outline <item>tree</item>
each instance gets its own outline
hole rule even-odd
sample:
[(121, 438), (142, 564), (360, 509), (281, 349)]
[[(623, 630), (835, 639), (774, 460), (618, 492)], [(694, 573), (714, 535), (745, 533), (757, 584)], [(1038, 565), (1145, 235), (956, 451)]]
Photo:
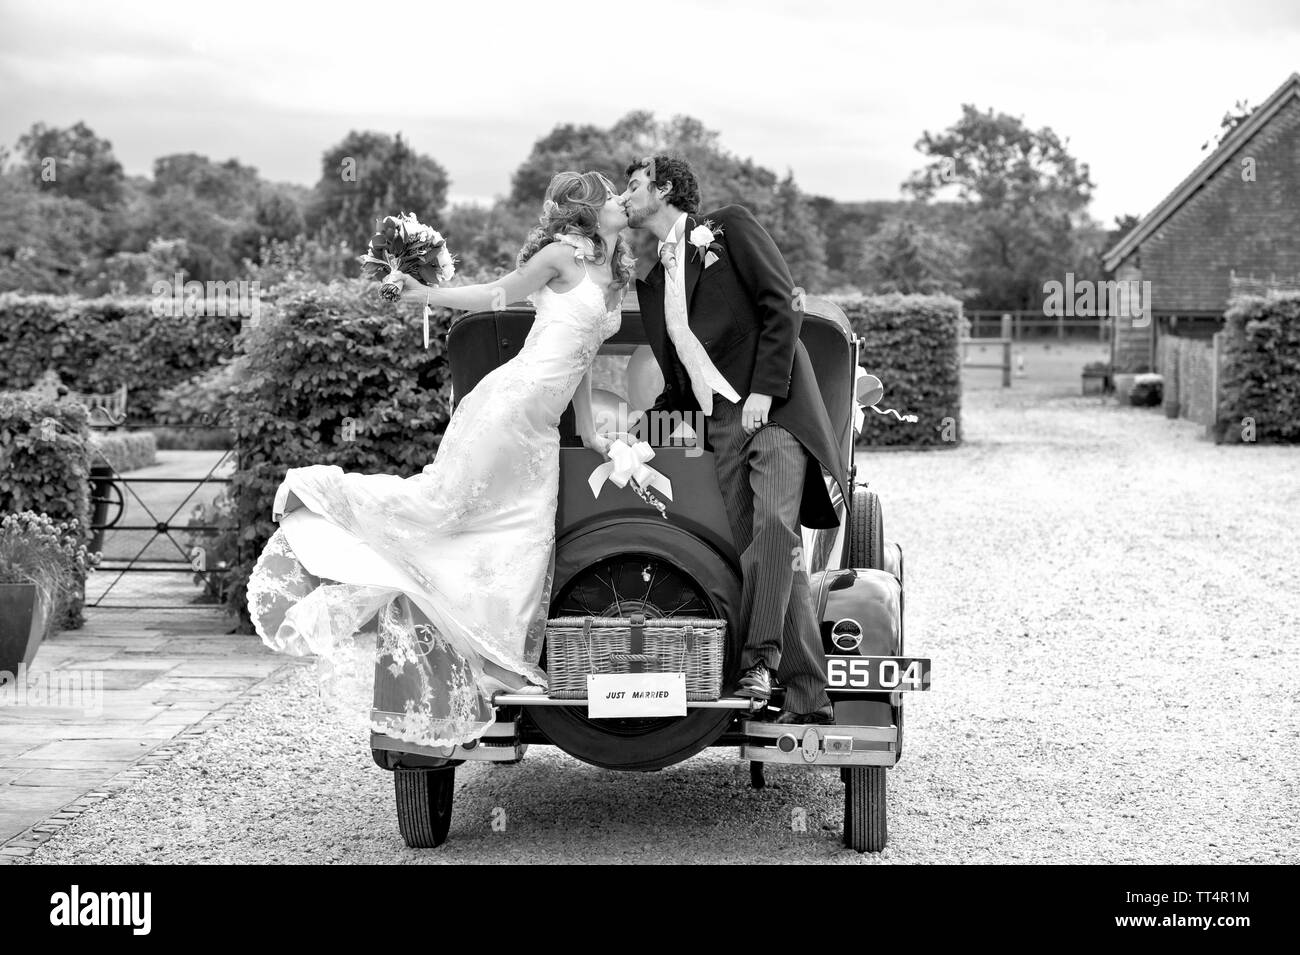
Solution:
[[(799, 190), (791, 174), (782, 180), (771, 170), (731, 154), (722, 147), (719, 134), (691, 116), (678, 115), (667, 121), (657, 121), (649, 111), (632, 111), (606, 129), (592, 125), (561, 124), (535, 142), (529, 155), (515, 172), (508, 201), (515, 214), (533, 222), (551, 177), (560, 170), (601, 171), (621, 188), (626, 166), (633, 160), (651, 154), (674, 154), (690, 163), (700, 182), (703, 211), (734, 203), (745, 204), (776, 239), (786, 257), (796, 284), (811, 289), (821, 289), (827, 280), (825, 238), (809, 198)], [(644, 264), (654, 262), (654, 241), (633, 235), (634, 248)]]
[(776, 186), (774, 203), (765, 223), (777, 245), (782, 250), (792, 276), (799, 285), (808, 289), (825, 290), (829, 272), (826, 266), (826, 240), (807, 197), (802, 194), (795, 183), (792, 172), (788, 171), (786, 177)]
[(241, 226), (233, 241), (233, 253), (237, 258), (258, 261), (263, 245), (272, 242), (287, 242), (305, 234), (306, 229), (303, 211), (306, 197), (300, 187), (259, 182), (255, 208), (250, 221)]
[(618, 164), (617, 133), (591, 125), (560, 124), (534, 143), (529, 155), (512, 175), (509, 201), (511, 205), (535, 208), (540, 205), (549, 182), (555, 173), (568, 170), (584, 172), (593, 170), (601, 172), (617, 183), (624, 168)]
[(423, 223), (436, 224), (441, 216), (449, 182), (445, 169), (432, 158), (415, 153), (398, 133), (394, 138), (382, 133), (352, 131), (338, 144), (325, 152), (322, 158), (321, 177), (315, 186), (306, 216), (307, 229), (317, 232), (324, 242), (344, 241), (361, 250), (383, 216), (412, 211)]
[(457, 274), (471, 280), (486, 280), (514, 270), (518, 252), (528, 231), (536, 221), (536, 215), (529, 217), (516, 212), (516, 208), (505, 202), (499, 202), (492, 206), (454, 205), (446, 215), (440, 228), (457, 263)]
[(167, 155), (155, 160), (153, 181), (151, 190), (154, 195), (161, 196), (171, 189), (182, 189), (200, 200), (211, 203), (225, 215), (234, 216), (257, 205), (262, 183), (255, 168), (243, 165), (233, 158), (219, 164), (212, 162), (208, 157), (193, 153)]
[(1132, 214), (1124, 214), (1114, 217), (1114, 226), (1108, 230), (1104, 230), (1100, 243), (1103, 253), (1116, 245), (1138, 226), (1141, 220), (1140, 216)]
[(1085, 224), (1093, 187), (1087, 165), (1078, 162), (1069, 152), (1066, 145), (1049, 127), (1031, 131), (1021, 119), (965, 104), (959, 121), (940, 134), (925, 132), (915, 147), (933, 160), (906, 181), (903, 189), (926, 203), (943, 191), (952, 191), (970, 213), (965, 236), (969, 249), (963, 270), (963, 282), (978, 291), (970, 304), (978, 308), (1035, 308), (1041, 304), (1043, 281), (1060, 277), (1080, 259), (1077, 230)]
[(172, 184), (159, 194), (149, 193), (133, 202), (133, 215), (122, 226), (119, 251), (133, 252), (146, 250), (153, 239), (184, 240), (177, 260), (187, 280), (233, 280), (239, 277), (239, 261), (234, 252), (233, 241), (241, 223), (238, 212), (233, 215), (224, 214), (219, 206), (194, 194), (188, 184)]
[(958, 278), (962, 260), (967, 251), (962, 244), (939, 232), (930, 230), (907, 218), (896, 216), (886, 221), (879, 230), (866, 240), (861, 268), (865, 281), (873, 292), (913, 294), (948, 294), (959, 296), (965, 292)]
[(66, 294), (81, 293), (86, 272), (96, 267), (104, 233), (104, 214), (86, 201), (39, 189), (27, 181), (23, 169), (4, 174), (0, 190), (0, 220), (6, 225), (0, 232), (0, 291), (12, 290)]
[(114, 156), (110, 142), (96, 136), (92, 130), (81, 121), (66, 129), (49, 127), (39, 122), (17, 140), (18, 163), (28, 182), (44, 192), (56, 193), (70, 199), (79, 199), (98, 209), (107, 210), (121, 201), (124, 177), (123, 168)]

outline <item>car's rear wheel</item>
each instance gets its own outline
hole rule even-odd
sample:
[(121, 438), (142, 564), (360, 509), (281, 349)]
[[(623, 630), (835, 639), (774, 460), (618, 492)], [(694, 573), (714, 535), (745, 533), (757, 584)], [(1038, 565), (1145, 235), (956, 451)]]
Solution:
[(408, 847), (415, 848), (434, 848), (444, 843), (449, 833), (454, 791), (455, 767), (432, 769), (412, 769), (398, 768), (393, 771), (399, 829)]
[(845, 801), (843, 835), (844, 845), (858, 852), (878, 852), (884, 849), (887, 839), (886, 786), (886, 766), (860, 766), (847, 768), (842, 772), (845, 783)]
[[(887, 836), (886, 785), (886, 766), (847, 767), (841, 772), (845, 785), (843, 839), (846, 846), (858, 852), (878, 852), (884, 848)], [(891, 571), (886, 555), (882, 508), (878, 495), (864, 487), (855, 487), (853, 494), (849, 526), (848, 567)], [(890, 708), (890, 713), (901, 721), (901, 709)], [(878, 701), (888, 703), (889, 696), (882, 693)]]

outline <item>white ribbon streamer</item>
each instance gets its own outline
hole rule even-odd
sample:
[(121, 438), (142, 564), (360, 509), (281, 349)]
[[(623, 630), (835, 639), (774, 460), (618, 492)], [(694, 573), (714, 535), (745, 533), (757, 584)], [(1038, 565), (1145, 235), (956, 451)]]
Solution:
[(919, 421), (919, 417), (913, 414), (901, 415), (894, 409), (881, 409), (877, 406), (871, 405), (872, 410), (879, 414), (885, 415), (888, 414), (893, 414), (899, 421), (911, 423), (915, 423)]
[[(864, 377), (871, 377), (862, 366), (857, 366), (855, 371), (854, 388), (854, 405), (853, 428), (855, 434), (860, 434), (865, 420), (865, 406), (858, 400), (859, 384)], [(915, 423), (920, 420), (915, 414), (901, 415), (894, 409), (881, 409), (875, 404), (868, 406), (875, 412), (882, 415), (892, 414), (899, 422)]]

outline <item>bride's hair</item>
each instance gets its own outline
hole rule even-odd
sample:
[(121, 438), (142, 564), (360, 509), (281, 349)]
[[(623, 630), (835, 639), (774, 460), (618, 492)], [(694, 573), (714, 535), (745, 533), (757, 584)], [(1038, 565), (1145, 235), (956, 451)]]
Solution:
[(620, 234), (612, 251), (606, 249), (598, 230), (601, 212), (608, 199), (609, 192), (619, 192), (604, 175), (598, 172), (581, 173), (567, 171), (556, 173), (547, 189), (539, 222), (529, 233), (517, 257), (517, 267), (521, 267), (542, 248), (555, 241), (556, 234), (572, 234), (590, 238), (594, 247), (596, 264), (602, 264), (609, 258), (615, 287), (626, 288), (631, 284), (634, 274), (635, 260), (626, 239)]

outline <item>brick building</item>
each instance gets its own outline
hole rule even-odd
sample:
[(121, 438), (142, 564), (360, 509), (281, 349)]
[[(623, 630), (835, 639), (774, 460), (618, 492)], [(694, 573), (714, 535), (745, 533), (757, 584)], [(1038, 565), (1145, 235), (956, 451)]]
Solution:
[(1167, 354), (1179, 351), (1182, 343), (1161, 343), (1162, 336), (1207, 340), (1219, 328), (1230, 293), (1253, 282), (1265, 288), (1300, 283), (1300, 73), (1292, 75), (1226, 137), (1211, 154), (1102, 258), (1105, 269), (1117, 280), (1150, 281), (1151, 303), (1143, 303), (1154, 319), (1138, 328), (1133, 321), (1117, 317), (1111, 357), (1115, 371), (1163, 370)]

